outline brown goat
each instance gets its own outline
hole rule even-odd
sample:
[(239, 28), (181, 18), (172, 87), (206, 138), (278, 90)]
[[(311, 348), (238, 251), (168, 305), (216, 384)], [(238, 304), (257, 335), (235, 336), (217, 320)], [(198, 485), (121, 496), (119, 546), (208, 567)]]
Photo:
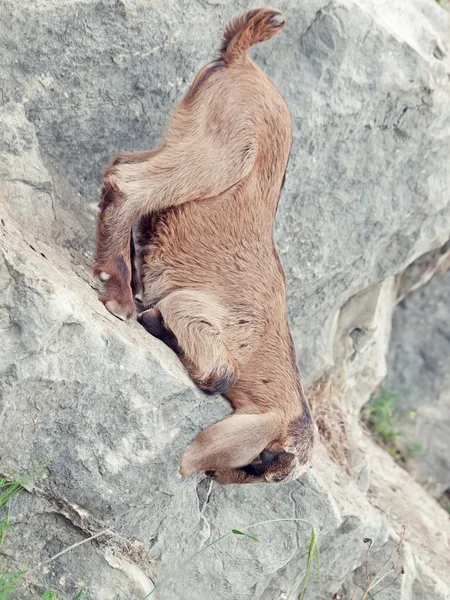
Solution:
[(135, 219), (139, 219), (140, 277), (145, 310), (137, 318), (147, 330), (170, 346), (178, 355), (195, 383), (206, 392), (224, 394), (236, 409), (233, 415), (206, 428), (187, 449), (181, 461), (181, 475), (204, 471), (221, 483), (275, 482), (292, 480), (308, 470), (314, 441), (314, 427), (301, 384), (286, 313), (285, 278), (273, 241), (273, 225), (291, 147), (292, 127), (289, 109), (274, 84), (248, 56), (248, 47), (273, 37), (285, 24), (284, 14), (269, 7), (251, 10), (233, 20), (226, 28), (220, 58), (201, 69), (183, 101), (173, 111), (162, 147), (151, 151), (119, 154), (105, 172), (98, 231), (95, 272), (106, 285), (102, 299), (107, 309), (120, 318), (129, 318), (135, 311), (132, 288), (134, 243), (130, 232)]

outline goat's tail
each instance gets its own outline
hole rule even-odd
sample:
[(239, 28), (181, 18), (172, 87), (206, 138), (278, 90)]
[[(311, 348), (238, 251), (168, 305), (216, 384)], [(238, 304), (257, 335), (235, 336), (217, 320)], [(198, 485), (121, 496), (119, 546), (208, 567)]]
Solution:
[(256, 8), (248, 11), (234, 18), (225, 28), (223, 41), (220, 49), (222, 58), (227, 63), (233, 62), (246, 55), (249, 48), (255, 44), (270, 39), (280, 31), (284, 26), (286, 22), (286, 18), (281, 11), (270, 8)]

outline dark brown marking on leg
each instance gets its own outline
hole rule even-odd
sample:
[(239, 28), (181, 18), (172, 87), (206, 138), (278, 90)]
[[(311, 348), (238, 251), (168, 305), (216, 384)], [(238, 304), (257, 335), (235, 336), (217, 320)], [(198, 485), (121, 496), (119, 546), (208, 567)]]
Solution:
[(172, 331), (166, 326), (160, 310), (156, 306), (139, 314), (137, 317), (138, 322), (152, 335), (163, 342), (180, 357), (183, 357), (183, 352), (179, 345), (176, 337)]
[[(131, 287), (131, 265), (127, 264), (127, 260), (130, 255), (130, 238), (127, 238), (127, 242), (124, 247), (117, 247), (112, 244), (112, 234), (115, 227), (114, 215), (123, 200), (119, 191), (114, 184), (114, 177), (110, 170), (105, 178), (100, 205), (101, 212), (98, 224), (97, 238), (96, 261), (93, 271), (95, 276), (100, 276), (104, 283), (105, 292), (100, 299), (111, 313), (120, 318), (125, 319), (131, 316), (135, 309)], [(106, 280), (101, 276), (102, 272), (106, 274)]]
[(197, 384), (200, 389), (205, 393), (209, 395), (220, 394), (225, 394), (234, 384), (236, 380), (236, 375), (225, 375), (219, 376), (212, 374), (210, 378), (200, 384)]

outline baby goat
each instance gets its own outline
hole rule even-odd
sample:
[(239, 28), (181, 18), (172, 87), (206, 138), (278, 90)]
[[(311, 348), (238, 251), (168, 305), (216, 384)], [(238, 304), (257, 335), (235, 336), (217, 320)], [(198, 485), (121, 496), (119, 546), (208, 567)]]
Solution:
[(134, 221), (139, 218), (140, 278), (145, 310), (137, 318), (148, 331), (168, 344), (178, 355), (195, 383), (206, 392), (224, 394), (236, 410), (233, 415), (206, 428), (185, 451), (180, 470), (184, 476), (201, 470), (221, 483), (277, 482), (294, 480), (308, 469), (314, 441), (314, 427), (301, 384), (287, 318), (284, 275), (273, 241), (273, 225), (291, 148), (292, 126), (287, 104), (273, 83), (248, 56), (248, 47), (276, 36), (286, 22), (283, 13), (270, 8), (259, 8), (236, 17), (225, 30), (220, 56), (201, 70), (186, 95), (171, 116), (163, 144), (153, 151), (118, 154), (104, 174), (94, 273), (106, 284), (101, 300), (110, 312), (125, 320), (135, 311), (132, 288), (135, 284), (131, 230)]

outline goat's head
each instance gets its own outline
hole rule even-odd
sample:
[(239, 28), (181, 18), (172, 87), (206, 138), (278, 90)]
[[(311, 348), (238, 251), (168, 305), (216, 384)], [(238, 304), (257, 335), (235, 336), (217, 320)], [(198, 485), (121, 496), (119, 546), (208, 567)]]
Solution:
[(237, 483), (276, 483), (293, 481), (309, 470), (314, 441), (314, 427), (308, 406), (304, 403), (302, 417), (291, 420), (274, 412), (258, 414), (236, 414), (206, 428), (187, 449), (182, 459), (180, 471), (183, 476), (199, 471), (203, 471), (220, 484)]

